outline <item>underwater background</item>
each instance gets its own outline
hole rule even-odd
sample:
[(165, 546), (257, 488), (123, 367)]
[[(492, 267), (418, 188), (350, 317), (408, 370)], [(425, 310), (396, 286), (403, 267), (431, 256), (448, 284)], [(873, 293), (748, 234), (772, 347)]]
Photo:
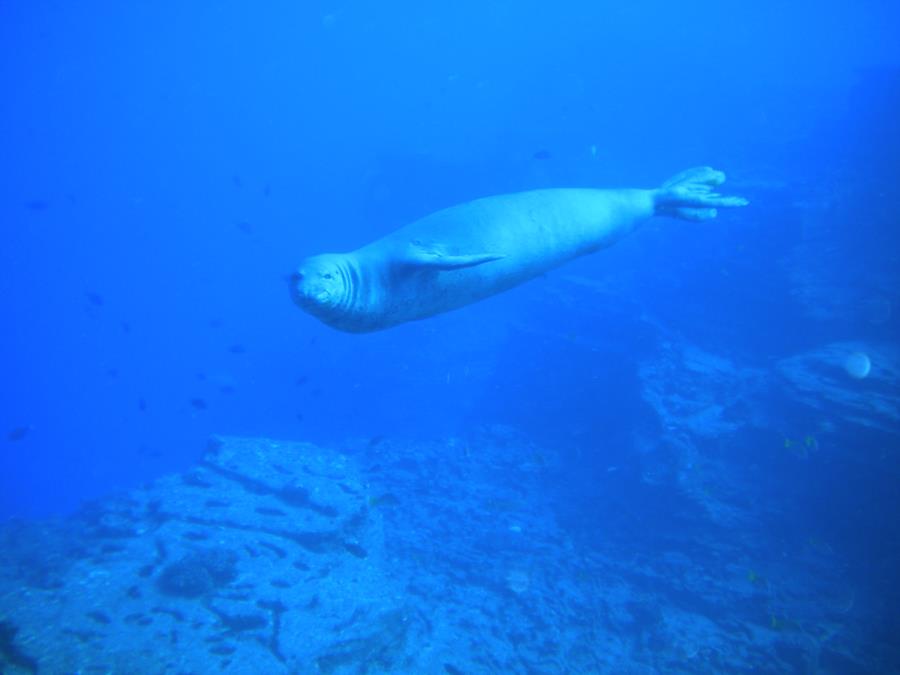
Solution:
[[(644, 672), (900, 673), (900, 344), (900, 5), (893, 2), (534, 2), (64, 2), (12, 0), (0, 3), (0, 302), (0, 672)], [(306, 255), (355, 249), (433, 211), (482, 196), (548, 187), (653, 187), (684, 168), (708, 164), (728, 174), (724, 192), (748, 197), (750, 205), (701, 224), (656, 218), (619, 243), (498, 296), (447, 314), (373, 334), (349, 335), (328, 328), (291, 304), (285, 279)], [(103, 577), (120, 590), (107, 596), (84, 580)], [(121, 654), (143, 634), (153, 650)], [(305, 523), (302, 536), (265, 518)], [(191, 567), (193, 587), (177, 575)]]

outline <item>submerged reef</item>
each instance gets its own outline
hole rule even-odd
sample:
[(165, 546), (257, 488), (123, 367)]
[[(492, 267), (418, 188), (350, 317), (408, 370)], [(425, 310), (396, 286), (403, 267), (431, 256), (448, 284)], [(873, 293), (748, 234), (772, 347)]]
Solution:
[[(163, 674), (196, 673), (449, 673), (690, 672), (879, 672), (882, 657), (866, 647), (867, 624), (856, 612), (857, 594), (836, 579), (834, 553), (826, 546), (804, 549), (801, 566), (759, 558), (766, 531), (700, 536), (705, 530), (686, 523), (648, 541), (632, 534), (634, 514), (625, 514), (618, 534), (610, 514), (602, 515), (603, 537), (586, 540), (586, 525), (573, 526), (573, 505), (560, 503), (566, 492), (558, 453), (539, 448), (516, 430), (497, 426), (474, 431), (471, 437), (412, 443), (387, 438), (350, 440), (338, 452), (309, 444), (218, 437), (202, 460), (187, 473), (165, 477), (141, 489), (97, 501), (66, 522), (0, 524), (0, 660), (2, 675), (93, 673)], [(605, 473), (607, 490), (620, 473)], [(695, 518), (712, 519), (708, 513), (694, 509)]]
[[(212, 441), (202, 462), (184, 474), (165, 477), (144, 488), (91, 503), (65, 523), (28, 523), (19, 521), (0, 526), (0, 541), (8, 544), (0, 560), (0, 674), (15, 675), (21, 672), (61, 673), (84, 672), (148, 673), (209, 672), (287, 672), (331, 653), (334, 640), (325, 626), (337, 624), (362, 606), (376, 621), (383, 611), (397, 611), (399, 587), (384, 577), (382, 515), (368, 506), (369, 495), (356, 466), (343, 455), (304, 443), (278, 443), (262, 439), (216, 439)], [(364, 626), (353, 621), (344, 631), (347, 639)], [(305, 638), (285, 640), (284, 633)]]

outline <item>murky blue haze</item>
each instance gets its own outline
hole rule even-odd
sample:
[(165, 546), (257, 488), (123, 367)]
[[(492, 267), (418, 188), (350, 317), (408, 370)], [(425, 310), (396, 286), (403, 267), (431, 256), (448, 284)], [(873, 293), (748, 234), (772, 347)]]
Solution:
[[(64, 2), (11, 0), (0, 3), (0, 302), (0, 672), (608, 672), (899, 673), (900, 539), (900, 234), (900, 6), (892, 2), (471, 2)], [(654, 187), (684, 168), (708, 164), (729, 175), (722, 191), (751, 201), (702, 224), (656, 217), (618, 244), (476, 305), (374, 334), (346, 335), (322, 324), (291, 303), (285, 279), (306, 255), (355, 249), (433, 211), (482, 196), (548, 187)], [(328, 539), (303, 539), (264, 520), (289, 507), (302, 509), (295, 527)], [(288, 478), (244, 462), (262, 447)], [(358, 606), (321, 584), (353, 578)], [(69, 608), (50, 621), (20, 594)], [(316, 469), (347, 461), (342, 490)], [(181, 566), (193, 564), (197, 588), (169, 583)], [(98, 576), (111, 579), (119, 596), (77, 585)], [(361, 531), (330, 522), (356, 512), (370, 514)], [(207, 494), (196, 509), (168, 480)], [(255, 578), (283, 559), (295, 565), (264, 583)], [(240, 551), (218, 567), (204, 561), (224, 548)], [(122, 653), (144, 635), (159, 649)], [(218, 521), (208, 514), (226, 501), (234, 512)], [(269, 489), (281, 506), (253, 502)], [(40, 632), (56, 620), (64, 633)]]

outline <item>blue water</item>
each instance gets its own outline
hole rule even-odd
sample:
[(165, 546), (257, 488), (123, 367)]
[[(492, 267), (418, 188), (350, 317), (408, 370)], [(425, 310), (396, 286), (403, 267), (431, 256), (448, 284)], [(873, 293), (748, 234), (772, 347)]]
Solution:
[[(370, 437), (434, 443), (502, 424), (557, 458), (542, 484), (561, 532), (588, 551), (613, 537), (619, 550), (655, 551), (672, 532), (701, 539), (719, 537), (715, 509), (736, 509), (762, 526), (772, 558), (807, 541), (829, 551), (832, 571), (854, 590), (855, 624), (873, 627), (863, 651), (883, 650), (882, 673), (900, 669), (896, 650), (900, 524), (900, 276), (897, 208), (900, 154), (900, 6), (887, 0), (856, 2), (478, 2), (78, 3), (15, 0), (0, 4), (0, 303), (0, 519), (66, 517), (85, 503), (196, 465), (211, 434), (304, 440), (335, 448)], [(653, 187), (682, 169), (706, 163), (728, 173), (727, 193), (749, 197), (751, 205), (704, 224), (656, 219), (617, 245), (475, 306), (374, 334), (348, 335), (326, 327), (291, 304), (284, 277), (308, 254), (354, 249), (434, 210), (486, 195), (549, 187)], [(861, 380), (843, 369), (850, 354), (866, 353), (872, 370)]]

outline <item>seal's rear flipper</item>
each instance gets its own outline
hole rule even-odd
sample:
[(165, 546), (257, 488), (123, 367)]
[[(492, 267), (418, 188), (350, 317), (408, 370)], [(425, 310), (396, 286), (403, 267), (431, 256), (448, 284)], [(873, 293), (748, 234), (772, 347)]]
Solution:
[(656, 214), (696, 221), (708, 220), (717, 216), (717, 208), (739, 207), (748, 205), (748, 200), (740, 197), (726, 197), (712, 190), (725, 182), (725, 174), (708, 167), (697, 167), (684, 171), (669, 179), (655, 194), (655, 206)]
[(440, 245), (428, 244), (417, 241), (413, 241), (404, 257), (397, 261), (401, 266), (412, 269), (429, 269), (439, 271), (460, 269), (479, 265), (504, 258), (504, 255), (483, 253), (484, 254), (458, 255), (446, 254)]

